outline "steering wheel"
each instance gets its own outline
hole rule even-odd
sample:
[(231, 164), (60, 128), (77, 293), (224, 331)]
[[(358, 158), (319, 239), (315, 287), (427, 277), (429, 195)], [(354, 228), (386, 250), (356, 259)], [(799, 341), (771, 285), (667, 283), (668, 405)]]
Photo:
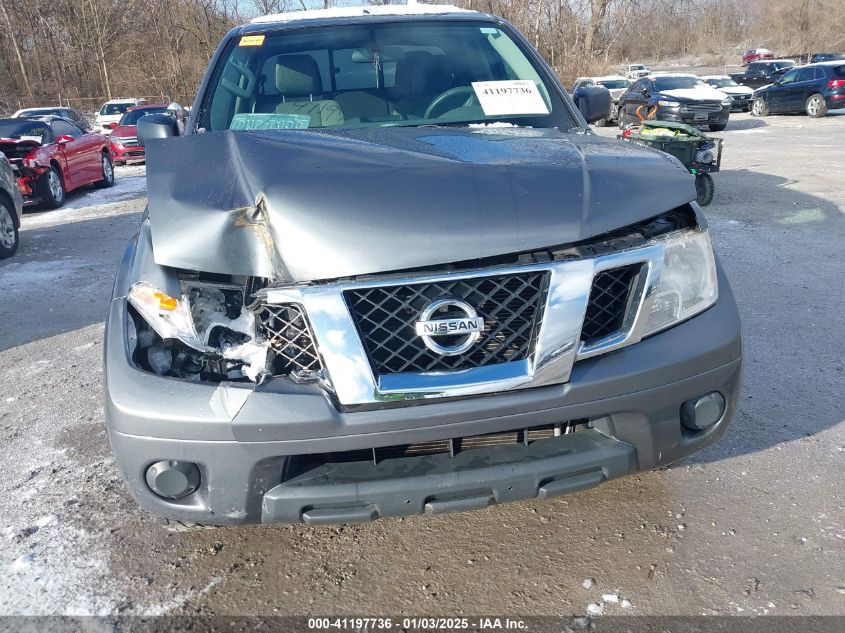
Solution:
[(469, 95), (467, 99), (464, 101), (463, 106), (471, 105), (473, 101), (477, 102), (477, 98), (473, 89), (471, 86), (459, 86), (447, 90), (443, 92), (435, 98), (427, 108), (422, 118), (427, 119), (434, 118), (432, 113), (445, 102), (459, 95)]

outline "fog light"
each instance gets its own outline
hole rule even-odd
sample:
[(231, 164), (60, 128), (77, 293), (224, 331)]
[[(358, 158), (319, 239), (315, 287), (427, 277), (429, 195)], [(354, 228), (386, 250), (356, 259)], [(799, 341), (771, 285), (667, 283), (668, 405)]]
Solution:
[(683, 426), (691, 430), (698, 431), (704, 430), (719, 421), (724, 413), (726, 406), (724, 398), (719, 392), (712, 392), (710, 393), (687, 401), (682, 404), (681, 411), (681, 421)]
[(198, 489), (200, 482), (200, 474), (196, 463), (171, 460), (169, 461), (160, 461), (153, 464), (147, 469), (145, 477), (149, 488), (158, 495), (167, 499), (180, 499), (192, 493)]

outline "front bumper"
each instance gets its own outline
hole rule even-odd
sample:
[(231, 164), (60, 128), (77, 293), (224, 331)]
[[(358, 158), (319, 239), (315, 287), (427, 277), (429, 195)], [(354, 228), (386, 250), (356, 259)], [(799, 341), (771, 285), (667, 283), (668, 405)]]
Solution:
[[(728, 282), (719, 270), (720, 299), (713, 307), (688, 321), (631, 346), (575, 363), (568, 383), (486, 396), (454, 399), (417, 405), (340, 411), (317, 385), (297, 385), (280, 378), (258, 387), (232, 383), (218, 385), (189, 382), (155, 376), (132, 367), (127, 356), (125, 298), (112, 300), (105, 343), (106, 406), (110, 440), (119, 466), (136, 501), (153, 514), (204, 524), (283, 521), (350, 522), (389, 516), (471, 509), (517, 499), (545, 497), (590, 487), (608, 479), (674, 462), (718, 439), (728, 426), (736, 407), (741, 379), (741, 340), (739, 319)], [(298, 473), (289, 467), (298, 458), (505, 431), (583, 419), (589, 420), (589, 429), (533, 443), (467, 451), (452, 457), (447, 454), (388, 459), (377, 463), (339, 459)], [(202, 480), (199, 490), (180, 501), (169, 501), (155, 495), (145, 483), (146, 467), (161, 460), (185, 460), (198, 464)], [(728, 407), (719, 422), (703, 431), (690, 432), (679, 423), (682, 402), (713, 391), (723, 394)]]
[(728, 122), (731, 109), (730, 105), (722, 106), (719, 110), (711, 111), (697, 111), (684, 104), (680, 106), (667, 107), (665, 106), (660, 106), (656, 119), (667, 121), (679, 122), (691, 125), (723, 125)]
[(114, 161), (145, 160), (145, 149), (142, 145), (127, 146), (110, 143), (109, 146), (109, 150)]

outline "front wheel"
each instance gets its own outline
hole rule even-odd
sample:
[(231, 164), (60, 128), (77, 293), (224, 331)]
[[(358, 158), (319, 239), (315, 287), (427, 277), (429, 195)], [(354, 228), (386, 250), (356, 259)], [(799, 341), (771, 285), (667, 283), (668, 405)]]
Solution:
[(695, 182), (697, 198), (697, 201), (700, 206), (707, 206), (713, 201), (715, 187), (712, 177), (707, 173), (698, 173), (695, 177)]
[(0, 259), (4, 259), (14, 255), (18, 248), (19, 240), (19, 233), (12, 214), (12, 210), (8, 202), (0, 196)]
[(36, 191), (44, 206), (53, 209), (61, 207), (65, 200), (65, 190), (61, 176), (55, 167), (50, 167), (36, 182)]
[(751, 108), (751, 112), (752, 116), (759, 117), (763, 117), (768, 116), (769, 112), (768, 105), (762, 97), (758, 97), (754, 99)]
[(819, 94), (814, 94), (808, 98), (805, 104), (805, 110), (808, 116), (815, 118), (819, 118), (824, 117), (827, 113), (827, 106), (823, 97)]
[(713, 132), (718, 132), (723, 131), (726, 129), (727, 123), (722, 123), (718, 124), (709, 124), (709, 130)]
[(96, 183), (96, 186), (100, 188), (106, 188), (111, 187), (115, 184), (114, 170), (114, 166), (110, 157), (106, 153), (102, 153), (101, 158), (101, 167), (102, 179)]

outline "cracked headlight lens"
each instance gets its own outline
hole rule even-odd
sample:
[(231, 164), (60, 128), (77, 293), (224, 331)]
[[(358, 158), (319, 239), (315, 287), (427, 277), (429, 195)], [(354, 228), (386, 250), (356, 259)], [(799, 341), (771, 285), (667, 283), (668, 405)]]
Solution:
[(207, 346), (202, 343), (197, 334), (189, 305), (185, 297), (178, 299), (167, 294), (147, 282), (142, 281), (136, 283), (131, 287), (127, 297), (130, 304), (134, 306), (143, 317), (162, 339), (177, 339), (189, 346), (200, 351), (206, 350)]
[(663, 262), (663, 269), (653, 295), (653, 302), (647, 318), (644, 336), (650, 335), (690, 318), (708, 308), (716, 302), (718, 295), (717, 278), (715, 260), (708, 231), (691, 231), (666, 241)]

